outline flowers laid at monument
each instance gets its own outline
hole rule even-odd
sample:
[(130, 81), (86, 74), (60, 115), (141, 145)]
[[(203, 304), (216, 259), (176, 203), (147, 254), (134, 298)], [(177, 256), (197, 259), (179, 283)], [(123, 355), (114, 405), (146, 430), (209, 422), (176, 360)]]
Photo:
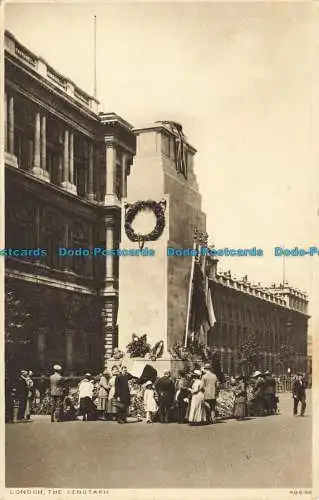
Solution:
[(143, 358), (151, 351), (151, 347), (149, 343), (147, 341), (147, 335), (145, 334), (140, 337), (133, 333), (132, 337), (132, 341), (127, 345), (127, 353), (131, 355), (129, 356), (132, 358)]
[(111, 359), (118, 360), (122, 359), (124, 356), (126, 354), (119, 349), (117, 348), (113, 348), (115, 349), (113, 350)]

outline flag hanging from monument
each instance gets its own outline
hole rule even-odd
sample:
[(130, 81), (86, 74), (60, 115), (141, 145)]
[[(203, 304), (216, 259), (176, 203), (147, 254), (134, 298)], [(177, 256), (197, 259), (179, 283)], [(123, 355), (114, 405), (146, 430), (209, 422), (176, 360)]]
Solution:
[(199, 262), (195, 262), (193, 280), (193, 286), (191, 310), (191, 317), (190, 326), (196, 337), (201, 336), (201, 334), (205, 334), (214, 326), (216, 319), (212, 302), (211, 291), (209, 287), (208, 278), (204, 276)]

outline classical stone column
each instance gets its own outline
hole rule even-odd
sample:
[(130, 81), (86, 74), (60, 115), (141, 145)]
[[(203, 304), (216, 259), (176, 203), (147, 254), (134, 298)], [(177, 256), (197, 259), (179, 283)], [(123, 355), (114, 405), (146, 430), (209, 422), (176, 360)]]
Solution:
[(46, 116), (42, 114), (41, 119), (41, 166), (42, 170), (46, 170)]
[(66, 368), (68, 372), (72, 371), (73, 369), (74, 349), (74, 332), (72, 331), (66, 331), (65, 334), (65, 356)]
[(74, 185), (74, 136), (72, 132), (70, 132), (69, 139), (69, 180), (70, 184)]
[[(114, 263), (112, 255), (108, 255), (107, 257), (106, 255), (106, 268), (105, 279), (106, 287), (111, 286), (113, 289), (114, 281), (114, 267), (113, 263)], [(106, 247), (108, 250), (114, 248), (114, 232), (113, 219), (112, 222), (108, 222), (108, 224), (106, 227)]]
[(41, 164), (41, 118), (40, 111), (37, 110), (35, 116), (35, 120), (34, 143), (34, 153), (32, 173), (38, 177), (41, 178), (43, 177), (42, 173)]
[(115, 186), (116, 164), (116, 151), (114, 143), (107, 143), (106, 146), (106, 187), (104, 203), (106, 205), (111, 205), (120, 206), (120, 203), (115, 193)]
[(122, 197), (125, 198), (127, 197), (127, 182), (126, 178), (127, 172), (126, 174), (127, 165), (127, 161), (128, 157), (126, 153), (123, 152), (122, 159)]
[(70, 132), (69, 141), (69, 172), (70, 190), (73, 194), (77, 194), (77, 188), (75, 184), (74, 162), (74, 136), (73, 132)]
[(87, 198), (92, 201), (96, 200), (95, 199), (94, 188), (94, 153), (93, 144), (91, 141), (88, 145), (88, 181)]
[(64, 131), (63, 144), (63, 155), (62, 176), (62, 180), (61, 185), (64, 189), (68, 191), (69, 189), (69, 132), (66, 128)]
[(39, 331), (38, 336), (38, 353), (39, 365), (41, 369), (44, 369), (45, 367), (45, 360), (46, 340), (46, 335), (45, 331)]
[[(63, 181), (63, 155), (60, 150), (59, 152), (58, 163), (58, 176), (57, 183), (61, 185)], [(59, 143), (60, 145), (63, 144), (63, 134), (61, 131), (59, 134)]]
[(96, 144), (94, 149), (95, 167), (94, 171), (95, 177), (95, 186), (96, 200), (101, 201), (101, 186), (100, 173), (101, 175), (100, 168), (100, 150), (98, 144)]
[(228, 364), (227, 368), (228, 374), (231, 374), (232, 368), (232, 352), (231, 348), (228, 348), (227, 353), (227, 366)]
[(9, 153), (13, 155), (14, 155), (14, 99), (12, 95), (10, 95), (9, 100), (8, 124), (9, 147)]
[(42, 113), (41, 120), (41, 142), (40, 147), (41, 153), (40, 151), (41, 161), (41, 166), (43, 178), (45, 180), (50, 181), (50, 177), (49, 173), (46, 168), (46, 158), (47, 160), (46, 153), (46, 116)]
[(4, 99), (4, 119), (5, 123), (4, 140), (5, 162), (6, 164), (16, 168), (18, 168), (18, 162), (14, 152), (14, 100), (13, 96), (5, 92)]
[[(102, 311), (102, 321), (104, 333), (105, 361), (110, 357), (113, 349), (116, 330), (116, 311), (118, 300), (118, 291), (115, 287), (114, 264), (114, 258), (111, 254), (105, 257), (105, 273), (104, 288), (102, 294), (104, 297), (104, 305)], [(114, 236), (115, 226), (115, 222), (113, 216), (105, 218), (106, 242), (106, 249), (114, 249), (115, 234)]]
[(116, 299), (109, 298), (105, 302), (101, 312), (103, 329), (104, 341), (104, 366), (107, 367), (107, 360), (111, 357), (114, 346), (115, 348), (114, 342), (116, 326), (115, 323), (115, 317)]
[(220, 358), (221, 368), (224, 373), (225, 367), (225, 349), (221, 346), (219, 349), (220, 354)]
[(267, 366), (268, 356), (266, 350), (263, 354), (263, 369), (266, 370), (267, 370)]

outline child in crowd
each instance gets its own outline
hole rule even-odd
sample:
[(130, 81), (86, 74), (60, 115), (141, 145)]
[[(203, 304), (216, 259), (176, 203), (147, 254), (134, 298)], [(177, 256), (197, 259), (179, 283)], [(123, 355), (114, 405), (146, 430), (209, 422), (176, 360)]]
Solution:
[(146, 413), (146, 423), (152, 423), (152, 419), (155, 413), (157, 412), (158, 408), (155, 398), (155, 391), (153, 385), (151, 381), (147, 381), (145, 385), (144, 398), (144, 406)]

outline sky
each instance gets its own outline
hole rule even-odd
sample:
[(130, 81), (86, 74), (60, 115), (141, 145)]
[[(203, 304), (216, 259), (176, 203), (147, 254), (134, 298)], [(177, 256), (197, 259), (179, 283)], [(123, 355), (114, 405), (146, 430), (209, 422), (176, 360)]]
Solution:
[[(25, 2), (21, 4), (9, 3), (5, 9), (5, 26), (28, 48), (45, 59), (59, 72), (66, 75), (85, 91), (92, 94), (94, 86), (94, 55), (93, 17), (97, 15), (97, 93), (103, 111), (117, 113), (135, 126), (158, 120), (171, 119), (180, 122), (189, 141), (198, 151), (195, 161), (195, 170), (200, 187), (210, 240), (218, 248), (249, 248), (255, 246), (264, 250), (264, 257), (220, 258), (219, 269), (230, 270), (237, 276), (247, 275), (251, 281), (269, 284), (283, 280), (283, 260), (272, 255), (275, 246), (306, 248), (319, 245), (319, 187), (317, 95), (314, 76), (316, 69), (316, 15), (312, 3), (166, 3), (30, 4)], [(291, 285), (308, 292), (310, 300), (310, 331), (313, 335), (319, 324), (319, 257), (285, 258), (285, 277)]]

